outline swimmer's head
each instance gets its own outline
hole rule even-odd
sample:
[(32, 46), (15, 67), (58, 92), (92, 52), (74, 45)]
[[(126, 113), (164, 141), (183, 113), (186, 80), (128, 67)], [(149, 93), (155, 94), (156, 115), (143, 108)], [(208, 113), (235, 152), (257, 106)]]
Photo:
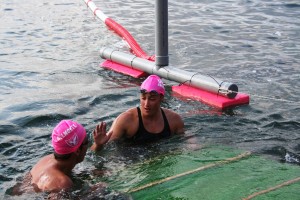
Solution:
[(54, 129), (52, 133), (52, 145), (54, 149), (55, 153), (63, 155), (65, 154), (69, 154), (75, 152), (80, 146), (84, 140), (86, 136), (86, 131), (82, 125), (74, 121), (70, 120), (62, 120)]
[(165, 94), (165, 90), (164, 85), (162, 81), (159, 76), (155, 75), (151, 75), (146, 79), (144, 80), (140, 88), (141, 93), (146, 93), (155, 92), (159, 94), (163, 95)]

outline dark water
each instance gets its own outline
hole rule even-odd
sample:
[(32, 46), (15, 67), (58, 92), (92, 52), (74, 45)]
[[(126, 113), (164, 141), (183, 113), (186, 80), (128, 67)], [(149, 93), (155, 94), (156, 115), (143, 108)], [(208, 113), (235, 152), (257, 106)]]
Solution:
[[(181, 69), (203, 73), (237, 84), (240, 92), (250, 94), (250, 105), (242, 106), (223, 112), (199, 102), (177, 96), (171, 92), (170, 86), (178, 84), (165, 79), (167, 91), (165, 106), (181, 114), (186, 125), (186, 137), (176, 138), (168, 143), (141, 148), (128, 149), (120, 155), (114, 145), (108, 145), (100, 155), (89, 154), (86, 160), (75, 169), (74, 173), (90, 184), (98, 181), (89, 171), (107, 169), (121, 171), (133, 162), (143, 161), (156, 155), (180, 149), (187, 151), (196, 146), (208, 144), (220, 144), (243, 150), (250, 150), (260, 155), (299, 166), (300, 150), (300, 5), (297, 1), (248, 0), (230, 1), (181, 0), (169, 2), (169, 43), (170, 65)], [(19, 1), (13, 0), (0, 3), (0, 11), (0, 95), (0, 197), (9, 198), (9, 190), (42, 156), (51, 153), (50, 138), (52, 129), (61, 119), (70, 118), (83, 124), (90, 134), (98, 122), (105, 121), (110, 125), (117, 115), (131, 107), (139, 105), (138, 87), (142, 81), (100, 68), (99, 64), (104, 61), (99, 57), (99, 50), (103, 47), (112, 47), (125, 51), (129, 51), (124, 42), (104, 26), (86, 7), (83, 1), (58, 0), (50, 1), (37, 0)], [(95, 3), (109, 16), (124, 26), (135, 38), (144, 50), (150, 55), (154, 55), (154, 1), (147, 0), (139, 1), (126, 0), (122, 1), (106, 1), (96, 0)], [(108, 182), (113, 182), (104, 171), (104, 176)], [(123, 187), (130, 187), (130, 183), (123, 183)]]

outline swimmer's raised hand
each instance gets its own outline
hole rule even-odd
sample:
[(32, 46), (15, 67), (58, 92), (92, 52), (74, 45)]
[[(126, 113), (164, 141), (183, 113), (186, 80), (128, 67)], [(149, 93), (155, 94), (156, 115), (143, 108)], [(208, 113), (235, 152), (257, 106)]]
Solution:
[(112, 134), (112, 131), (106, 132), (106, 124), (105, 122), (101, 122), (101, 123), (97, 125), (93, 132), (93, 136), (94, 142), (92, 146), (91, 145), (91, 150), (92, 150), (96, 151), (101, 149), (104, 144), (107, 143), (110, 138)]

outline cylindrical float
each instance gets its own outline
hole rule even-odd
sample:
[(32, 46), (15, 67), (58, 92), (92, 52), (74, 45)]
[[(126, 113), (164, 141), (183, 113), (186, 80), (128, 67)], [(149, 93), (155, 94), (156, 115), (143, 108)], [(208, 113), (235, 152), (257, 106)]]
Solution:
[(178, 69), (174, 67), (166, 66), (161, 68), (156, 66), (154, 62), (128, 54), (109, 48), (104, 47), (100, 51), (100, 56), (104, 59), (110, 60), (117, 63), (124, 65), (128, 67), (143, 71), (149, 74), (155, 74), (163, 78), (170, 80), (175, 81), (182, 84), (188, 85), (222, 96), (232, 99), (235, 98), (238, 92), (238, 88), (237, 85), (229, 82), (225, 82), (214, 78), (197, 73), (190, 72)]

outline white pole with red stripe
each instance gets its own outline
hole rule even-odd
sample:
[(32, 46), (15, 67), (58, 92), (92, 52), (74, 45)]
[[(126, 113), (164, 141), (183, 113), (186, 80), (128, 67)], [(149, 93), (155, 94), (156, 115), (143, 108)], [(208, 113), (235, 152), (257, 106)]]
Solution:
[(106, 16), (92, 1), (93, 0), (84, 0), (84, 1), (94, 14), (96, 16), (109, 27), (113, 30), (122, 38), (126, 41), (133, 52), (136, 56), (142, 58), (153, 61), (155, 60), (155, 57), (153, 56), (149, 56), (143, 51), (139, 45), (128, 31), (123, 27), (112, 19)]

